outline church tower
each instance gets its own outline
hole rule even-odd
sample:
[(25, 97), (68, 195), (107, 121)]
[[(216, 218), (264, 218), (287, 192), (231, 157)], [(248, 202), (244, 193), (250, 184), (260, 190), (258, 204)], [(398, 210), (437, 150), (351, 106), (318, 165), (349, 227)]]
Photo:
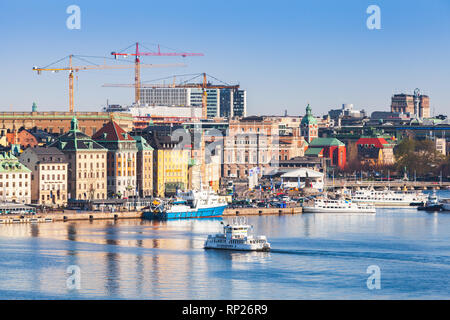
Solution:
[(313, 115), (312, 114), (311, 108), (309, 104), (308, 104), (306, 108), (306, 113), (301, 122), (301, 123), (300, 127), (302, 136), (304, 136), (305, 140), (309, 143), (313, 140), (318, 137), (318, 126), (317, 121)]

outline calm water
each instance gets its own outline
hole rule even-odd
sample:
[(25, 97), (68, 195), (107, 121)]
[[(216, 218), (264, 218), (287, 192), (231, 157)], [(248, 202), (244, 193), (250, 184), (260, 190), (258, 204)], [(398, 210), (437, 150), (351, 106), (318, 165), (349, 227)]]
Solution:
[[(207, 234), (221, 231), (220, 220), (192, 220), (161, 222), (134, 220), (54, 223), (31, 225), (0, 225), (0, 299), (383, 299), (450, 299), (450, 213), (431, 213), (419, 212), (414, 209), (380, 209), (376, 215), (342, 214), (309, 214), (289, 216), (265, 216), (248, 218), (257, 233), (266, 234), (274, 250), (269, 253), (247, 253), (206, 250), (201, 248)], [(381, 290), (369, 290), (365, 284), (369, 275), (365, 272), (371, 264), (381, 268)], [(81, 286), (80, 290), (68, 289), (66, 267), (77, 264), (81, 269)]]

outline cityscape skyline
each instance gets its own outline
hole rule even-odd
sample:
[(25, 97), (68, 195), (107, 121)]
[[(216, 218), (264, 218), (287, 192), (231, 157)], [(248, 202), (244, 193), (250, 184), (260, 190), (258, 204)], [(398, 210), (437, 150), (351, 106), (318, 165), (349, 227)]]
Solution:
[[(139, 2), (140, 11), (121, 3), (107, 6), (103, 0), (93, 3), (85, 1), (53, 3), (47, 1), (28, 3), (25, 11), (22, 5), (3, 1), (0, 5), (1, 18), (0, 26), (10, 32), (2, 34), (2, 43), (6, 44), (0, 55), (5, 64), (0, 75), (0, 85), (3, 89), (0, 98), (0, 111), (29, 111), (34, 101), (41, 111), (68, 111), (68, 82), (66, 73), (37, 75), (32, 70), (33, 66), (44, 66), (72, 53), (95, 56), (110, 56), (111, 51), (119, 50), (137, 41), (150, 46), (152, 42), (179, 49), (175, 51), (203, 52), (205, 57), (143, 57), (143, 63), (186, 63), (187, 67), (142, 70), (142, 80), (146, 81), (176, 74), (207, 72), (229, 83), (239, 83), (247, 92), (248, 114), (279, 114), (302, 115), (306, 104), (310, 102), (315, 114), (324, 114), (330, 109), (349, 103), (368, 112), (390, 109), (391, 95), (398, 93), (411, 94), (416, 87), (430, 97), (431, 113), (438, 114), (446, 113), (449, 107), (446, 84), (450, 79), (449, 66), (445, 62), (450, 50), (450, 23), (446, 18), (450, 10), (450, 4), (445, 1), (417, 1), (412, 5), (406, 1), (389, 2), (349, 1), (345, 5), (323, 0), (320, 4), (284, 1), (275, 7), (268, 2), (248, 3), (230, 2), (226, 5), (200, 1), (193, 5), (181, 2), (175, 4), (179, 10), (171, 12), (173, 4)], [(75, 110), (80, 111), (100, 111), (108, 98), (110, 103), (129, 104), (133, 101), (133, 88), (101, 88), (102, 83), (132, 83), (134, 75), (131, 70), (79, 71), (75, 80)], [(77, 4), (81, 10), (81, 30), (70, 30), (66, 28), (67, 6)], [(366, 26), (367, 6), (377, 4), (381, 10), (381, 30), (369, 30)], [(215, 29), (214, 25), (229, 26)], [(126, 24), (120, 22), (131, 17)], [(25, 87), (28, 94), (22, 94)]]

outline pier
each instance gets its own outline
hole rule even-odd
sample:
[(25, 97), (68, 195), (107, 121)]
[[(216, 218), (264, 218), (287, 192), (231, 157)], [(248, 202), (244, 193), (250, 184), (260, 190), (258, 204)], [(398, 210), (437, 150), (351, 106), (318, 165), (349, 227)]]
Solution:
[(297, 214), (302, 214), (302, 207), (289, 207), (287, 208), (232, 208), (228, 208), (224, 210), (223, 216), (245, 216), (266, 215), (274, 215)]

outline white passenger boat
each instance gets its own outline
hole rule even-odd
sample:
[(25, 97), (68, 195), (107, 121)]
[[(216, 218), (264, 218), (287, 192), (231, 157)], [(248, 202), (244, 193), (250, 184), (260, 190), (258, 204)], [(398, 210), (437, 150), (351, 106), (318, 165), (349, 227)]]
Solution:
[(417, 205), (415, 206), (423, 205), (427, 200), (427, 195), (420, 191), (396, 191), (387, 189), (378, 191), (371, 188), (369, 189), (365, 189), (359, 190), (352, 192), (352, 198), (353, 202), (362, 203), (367, 203), (372, 204), (376, 206), (382, 206), (386, 207), (393, 206), (410, 206)]
[(249, 235), (249, 231), (253, 227), (243, 223), (236, 222), (231, 225), (224, 225), (223, 229), (223, 233), (213, 235), (209, 235), (204, 245), (205, 249), (239, 250), (244, 251), (270, 251), (270, 243), (267, 241), (266, 236), (259, 236)]
[(350, 200), (340, 199), (337, 200), (317, 198), (308, 202), (303, 205), (303, 212), (306, 213), (376, 213), (376, 209), (373, 205), (365, 204), (359, 204), (354, 202)]

